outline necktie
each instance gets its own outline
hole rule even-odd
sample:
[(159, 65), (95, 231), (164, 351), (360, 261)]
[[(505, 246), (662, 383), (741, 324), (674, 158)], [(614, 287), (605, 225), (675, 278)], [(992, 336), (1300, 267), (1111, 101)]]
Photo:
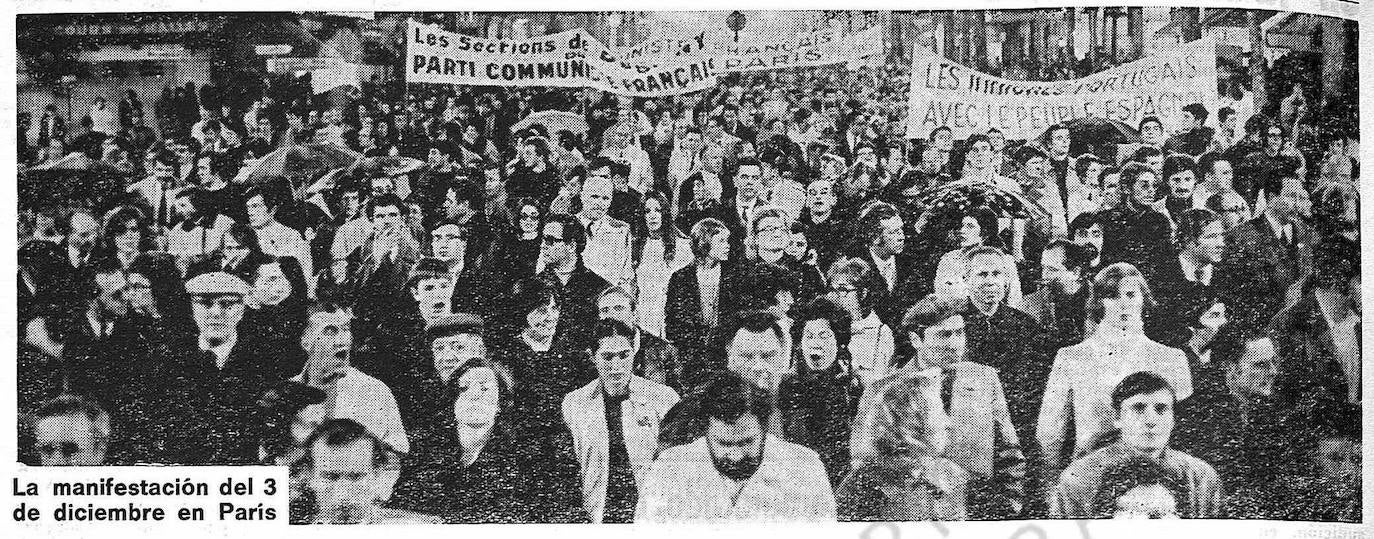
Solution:
[(947, 367), (942, 372), (942, 380), (941, 397), (946, 413), (950, 411), (952, 403), (953, 388), (956, 374), (955, 368)]
[(168, 219), (167, 215), (166, 194), (166, 185), (159, 183), (158, 198), (157, 222), (159, 227), (163, 227), (167, 226)]

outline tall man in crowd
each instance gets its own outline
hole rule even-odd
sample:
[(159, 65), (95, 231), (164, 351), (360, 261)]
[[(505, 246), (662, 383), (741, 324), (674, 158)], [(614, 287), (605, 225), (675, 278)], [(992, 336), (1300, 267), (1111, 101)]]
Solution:
[(1249, 328), (1263, 328), (1282, 307), (1289, 287), (1310, 267), (1311, 230), (1304, 221), (1311, 215), (1311, 203), (1308, 193), (1297, 178), (1290, 176), (1283, 180), (1266, 186), (1265, 192), (1269, 199), (1268, 206), (1261, 215), (1228, 232), (1226, 238), (1227, 250), (1219, 270), (1227, 279), (1219, 285), (1223, 293), (1237, 299), (1233, 318), (1238, 325)]
[[(997, 369), (975, 361), (966, 351), (965, 317), (961, 315), (956, 301), (933, 294), (917, 302), (905, 315), (901, 326), (917, 352), (903, 367), (865, 389), (865, 397), (859, 407), (861, 411), (873, 409), (873, 403), (888, 387), (923, 373), (936, 377), (945, 409), (955, 425), (943, 455), (969, 472), (969, 517), (973, 519), (1009, 519), (1019, 517), (1027, 499), (1022, 483), (1026, 473), (1026, 460), (1010, 416)], [(869, 427), (861, 423), (851, 433), (851, 456), (858, 463), (875, 448), (858, 446), (870, 436)], [(861, 422), (872, 421), (872, 417), (860, 417)]]

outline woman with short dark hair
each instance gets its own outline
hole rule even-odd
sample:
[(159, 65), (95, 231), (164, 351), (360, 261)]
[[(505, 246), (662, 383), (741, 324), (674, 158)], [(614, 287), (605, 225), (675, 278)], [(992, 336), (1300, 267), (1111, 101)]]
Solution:
[[(536, 388), (522, 388), (500, 363), (481, 359), (468, 362), (454, 372), (444, 389), (444, 405), (435, 410), (431, 428), (415, 433), (414, 449), (406, 463), (391, 500), (392, 506), (439, 515), (448, 523), (572, 523), (588, 521), (581, 504), (577, 463), (572, 457), (570, 436), (565, 432), (550, 436), (524, 429), (527, 410), (520, 405), (520, 395)], [(556, 409), (553, 418), (561, 417)]]

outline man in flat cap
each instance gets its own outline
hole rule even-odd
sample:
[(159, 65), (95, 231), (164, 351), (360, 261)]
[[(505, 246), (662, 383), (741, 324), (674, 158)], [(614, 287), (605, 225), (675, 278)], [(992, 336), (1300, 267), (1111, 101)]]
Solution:
[(152, 381), (165, 392), (168, 413), (163, 419), (164, 432), (169, 432), (170, 455), (179, 456), (181, 462), (187, 464), (256, 464), (261, 435), (256, 404), (259, 395), (286, 376), (278, 359), (281, 351), (267, 349), (239, 330), (245, 311), (244, 299), (250, 292), (250, 286), (237, 276), (222, 272), (211, 272), (194, 277), (187, 282), (187, 291), (191, 295), (193, 318), (199, 331), (195, 342), (170, 353), (169, 364), (151, 375)]
[(445, 315), (432, 320), (423, 332), (422, 338), (428, 348), (424, 355), (432, 360), (421, 367), (422, 381), (407, 388), (393, 388), (396, 396), (403, 408), (403, 419), (410, 428), (416, 455), (433, 449), (433, 443), (447, 438), (433, 434), (433, 429), (444, 428), (452, 414), (452, 403), (446, 389), (451, 377), (467, 363), (488, 358), (488, 350), (483, 336), (484, 322), (481, 317), (468, 313)]

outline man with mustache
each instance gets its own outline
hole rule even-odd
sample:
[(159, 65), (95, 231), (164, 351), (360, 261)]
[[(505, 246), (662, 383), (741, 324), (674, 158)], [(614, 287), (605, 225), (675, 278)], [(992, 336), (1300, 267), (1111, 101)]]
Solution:
[(771, 395), (756, 384), (735, 373), (720, 373), (704, 387), (701, 411), (707, 422), (706, 434), (690, 443), (664, 450), (649, 469), (635, 516), (635, 522), (667, 523), (784, 522), (833, 522), (836, 518), (835, 499), (824, 466), (815, 452), (772, 435), (766, 425), (772, 415)]

